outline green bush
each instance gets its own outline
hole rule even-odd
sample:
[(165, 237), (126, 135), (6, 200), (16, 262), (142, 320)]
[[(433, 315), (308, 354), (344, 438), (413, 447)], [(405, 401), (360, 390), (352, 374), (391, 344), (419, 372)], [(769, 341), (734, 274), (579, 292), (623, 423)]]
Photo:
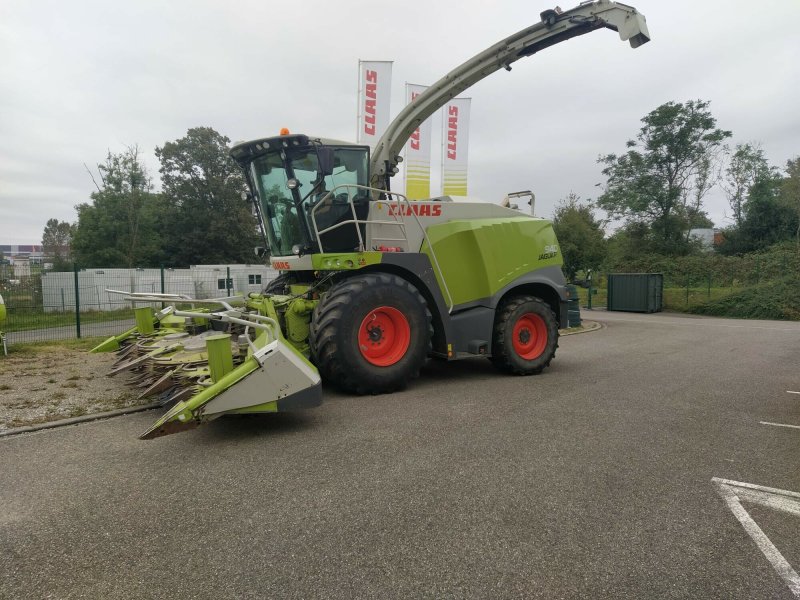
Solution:
[(690, 312), (708, 315), (754, 319), (800, 320), (800, 279), (795, 274), (778, 280), (738, 290), (725, 297), (696, 305), (689, 308)]
[(709, 253), (672, 257), (651, 254), (643, 255), (638, 258), (606, 265), (605, 270), (611, 273), (664, 273), (666, 287), (676, 287), (685, 286), (688, 281), (691, 286), (696, 286), (708, 281), (710, 275), (713, 287), (722, 287), (756, 285), (765, 281), (781, 279), (791, 273), (800, 273), (800, 255), (793, 244), (779, 244), (763, 252), (747, 254), (742, 256), (725, 256), (715, 253)]

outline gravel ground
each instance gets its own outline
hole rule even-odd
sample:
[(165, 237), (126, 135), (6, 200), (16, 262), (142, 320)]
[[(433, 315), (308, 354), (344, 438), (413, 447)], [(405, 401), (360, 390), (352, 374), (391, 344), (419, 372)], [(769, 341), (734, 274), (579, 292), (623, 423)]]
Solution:
[(90, 354), (85, 348), (74, 348), (60, 344), (27, 346), (23, 349), (5, 356), (0, 355), (0, 431), (23, 426), (30, 425), (148, 403), (148, 400), (137, 400), (134, 392), (126, 387), (124, 374), (113, 378), (105, 377), (114, 359), (114, 354)]
[[(135, 392), (126, 386), (126, 375), (122, 374), (115, 377), (106, 377), (114, 358), (114, 353), (90, 354), (86, 347), (70, 347), (69, 342), (50, 345), (30, 345), (5, 357), (0, 356), (0, 431), (31, 425), (149, 403), (149, 399), (137, 400)], [(561, 331), (562, 336), (598, 328), (599, 324), (587, 321), (582, 326)]]

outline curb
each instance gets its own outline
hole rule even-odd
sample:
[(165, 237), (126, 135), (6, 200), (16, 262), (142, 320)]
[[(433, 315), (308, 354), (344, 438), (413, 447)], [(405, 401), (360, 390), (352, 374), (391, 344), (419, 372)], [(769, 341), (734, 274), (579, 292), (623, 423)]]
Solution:
[(8, 437), (20, 434), (33, 432), (92, 421), (111, 418), (158, 408), (162, 405), (158, 403), (151, 403), (151, 404), (129, 407), (98, 413), (54, 421), (28, 426), (20, 427), (3, 431), (0, 431), (0, 438)]
[(560, 336), (566, 336), (586, 333), (590, 332), (595, 331), (602, 328), (603, 326), (601, 323), (593, 321), (583, 320), (582, 323), (582, 329), (577, 331), (572, 331), (561, 333), (560, 332)]

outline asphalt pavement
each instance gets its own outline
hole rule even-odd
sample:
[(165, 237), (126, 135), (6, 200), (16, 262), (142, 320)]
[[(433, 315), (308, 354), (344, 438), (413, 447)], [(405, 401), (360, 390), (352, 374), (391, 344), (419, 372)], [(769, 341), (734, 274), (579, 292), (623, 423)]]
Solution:
[[(221, 419), (196, 430), (145, 442), (136, 438), (158, 415), (150, 412), (0, 439), (0, 598), (795, 598), (790, 584), (800, 568), (800, 514), (791, 513), (792, 501), (752, 503), (722, 481), (800, 493), (800, 427), (800, 385), (800, 323), (598, 312), (583, 315), (605, 325), (596, 332), (564, 337), (551, 368), (536, 378), (499, 375), (484, 359), (431, 364), (404, 393), (355, 398), (326, 389), (324, 406), (304, 413)], [(763, 541), (735, 506), (740, 507), (770, 544)], [(775, 552), (790, 566), (780, 572)]]

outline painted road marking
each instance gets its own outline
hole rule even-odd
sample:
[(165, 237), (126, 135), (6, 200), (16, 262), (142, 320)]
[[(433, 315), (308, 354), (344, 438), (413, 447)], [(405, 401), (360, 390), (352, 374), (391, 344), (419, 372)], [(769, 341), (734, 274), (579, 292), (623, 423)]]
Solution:
[(618, 314), (612, 316), (607, 313), (594, 313), (591, 319), (601, 321), (605, 319), (616, 322), (647, 323), (651, 324), (670, 325), (690, 327), (697, 327), (700, 325), (714, 327), (756, 329), (774, 331), (794, 332), (795, 333), (800, 332), (800, 329), (793, 327), (784, 327), (749, 325), (738, 325), (713, 322), (709, 319), (685, 319), (692, 322), (679, 322), (680, 318), (659, 318), (655, 317), (651, 320), (620, 317)]
[(793, 391), (787, 390), (787, 393), (794, 394), (800, 394), (800, 391)]
[(800, 429), (800, 426), (797, 425), (785, 424), (769, 422), (760, 421), (759, 423), (763, 425), (767, 425), (774, 426), (790, 428)]
[(772, 565), (775, 570), (783, 579), (795, 597), (800, 598), (800, 577), (797, 573), (752, 518), (741, 504), (742, 500), (800, 517), (800, 494), (794, 492), (713, 477), (711, 481), (716, 487), (719, 494), (748, 534)]

